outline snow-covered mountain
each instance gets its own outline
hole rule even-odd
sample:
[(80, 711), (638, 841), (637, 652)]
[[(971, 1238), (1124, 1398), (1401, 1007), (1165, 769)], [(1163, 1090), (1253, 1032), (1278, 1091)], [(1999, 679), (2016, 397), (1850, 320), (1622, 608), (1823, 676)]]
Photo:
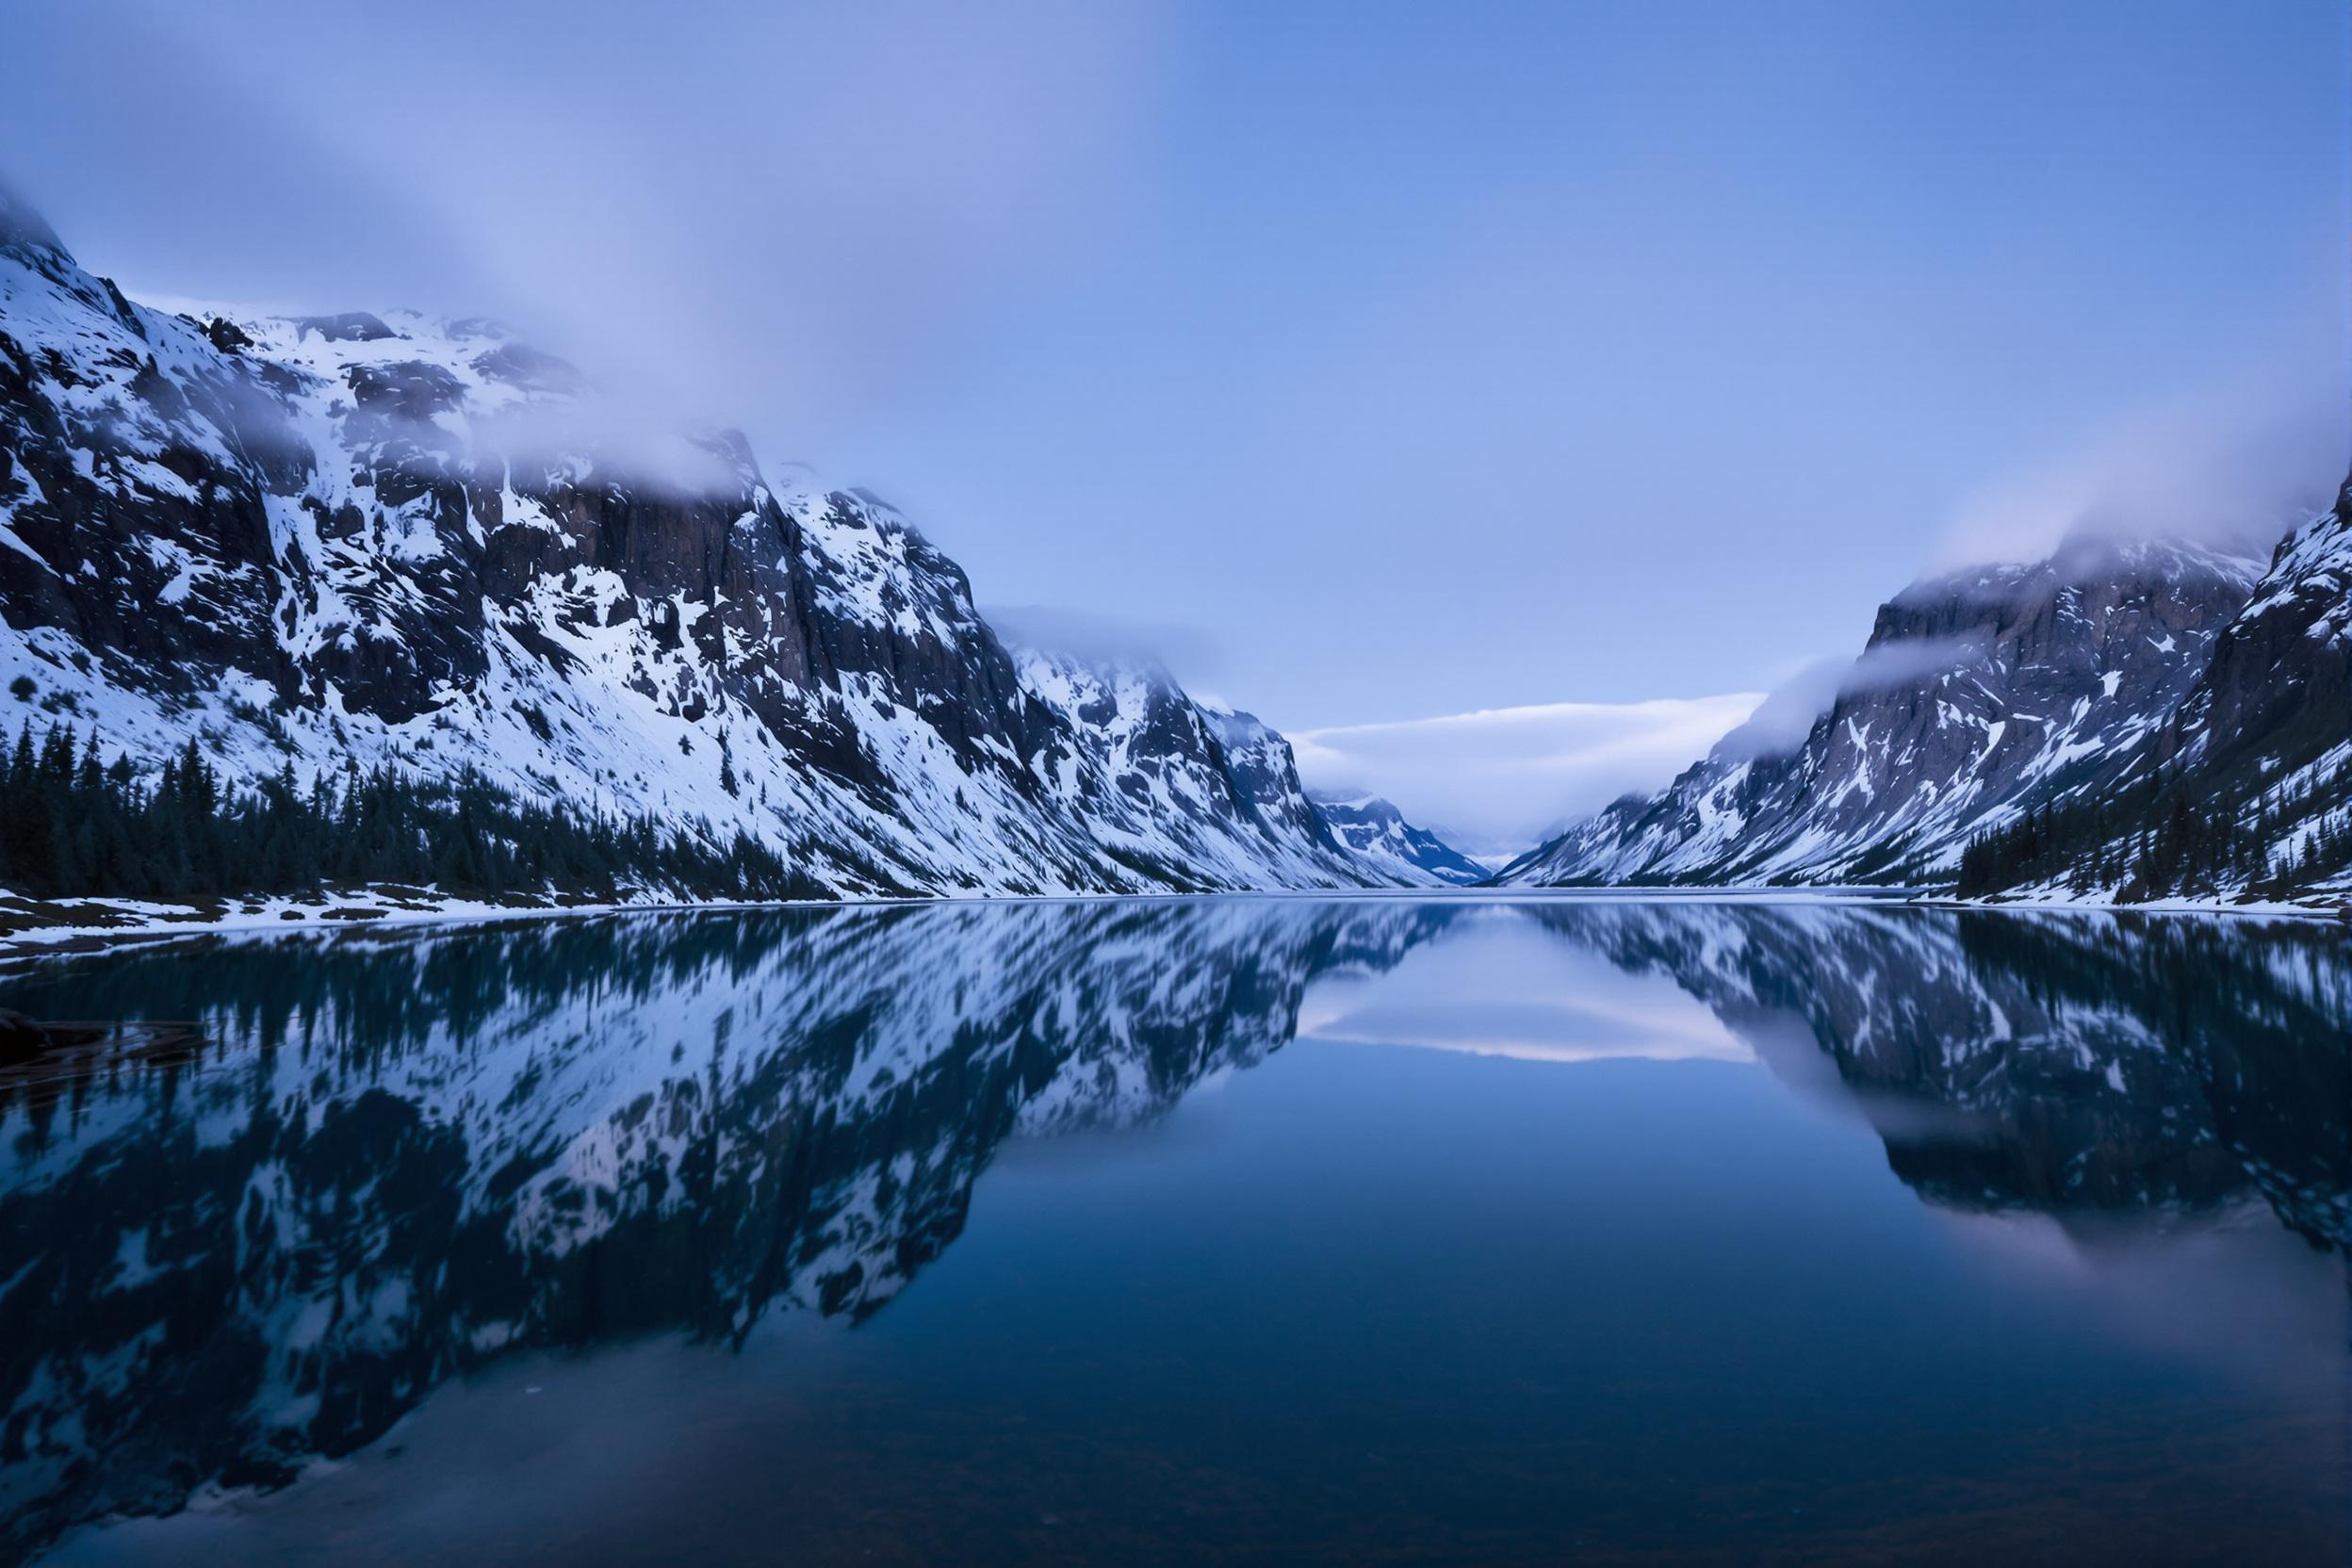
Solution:
[(1400, 880), (1386, 864), (1350, 855), (1300, 783), (1288, 742), (1252, 716), (1192, 698), (1163, 669), (1135, 662), (1091, 660), (1021, 647), (1014, 655), (1022, 684), (1068, 725), (1078, 743), (1050, 780), (1066, 813), (1118, 859), (1171, 886), (1249, 887), (1270, 879), (1288, 886), (1375, 885)]
[[(2297, 802), (2310, 808), (2288, 812), (2279, 847), (2283, 853), (2305, 853), (2323, 834), (2352, 831), (2352, 479), (2347, 479), (2333, 508), (2283, 541), (2246, 603), (2215, 640), (2205, 666), (2151, 749), (2156, 766), (2180, 774), (2206, 808), (2245, 811), (2249, 802)], [(2340, 879), (2352, 870), (2352, 858), (2339, 854), (2314, 869)]]
[(1357, 858), (1381, 866), (1394, 880), (1421, 885), (1471, 886), (1487, 880), (1490, 870), (1461, 853), (1432, 832), (1411, 824), (1392, 803), (1378, 795), (1314, 791), (1309, 793), (1333, 833)]
[(2215, 638), (2196, 681), (2145, 743), (2113, 757), (2110, 766), (1972, 846), (1963, 866), (1963, 892), (2131, 899), (2201, 894), (2326, 903), (2352, 895), (2352, 481), (2332, 509), (2283, 541), (2244, 605)]
[[(771, 483), (737, 435), (659, 441), (614, 428), (579, 375), (493, 324), (396, 314), (271, 318), (146, 308), (81, 269), (37, 215), (0, 193), (0, 678), (35, 722), (69, 722), (149, 764), (193, 737), (230, 780), (384, 765), (424, 778), (476, 774), (522, 798), (749, 832), (834, 891), (1031, 891), (1363, 885), (1382, 874), (1342, 850), (1297, 786), (1286, 742), (1238, 714), (1101, 732), (1051, 661), (1016, 662), (978, 613), (963, 572), (872, 495)], [(1169, 713), (1196, 711), (1171, 686)]]
[(1795, 739), (1767, 735), (1764, 716), (1730, 735), (1658, 795), (1621, 800), (1507, 868), (1502, 880), (1521, 884), (1949, 882), (1971, 835), (2108, 779), (2120, 761), (2153, 746), (2200, 680), (2262, 573), (2260, 562), (2178, 542), (2119, 544), (2079, 537), (2041, 563), (1973, 568), (1919, 581), (1880, 608), (1868, 645), (1832, 702)]

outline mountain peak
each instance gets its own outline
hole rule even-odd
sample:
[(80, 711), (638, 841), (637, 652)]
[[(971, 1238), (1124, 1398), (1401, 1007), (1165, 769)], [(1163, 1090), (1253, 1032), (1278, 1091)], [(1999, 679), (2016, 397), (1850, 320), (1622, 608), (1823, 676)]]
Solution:
[(1405, 880), (1451, 886), (1471, 886), (1486, 881), (1488, 870), (1429, 830), (1412, 825), (1393, 803), (1379, 795), (1360, 791), (1316, 790), (1309, 793), (1335, 837), (1359, 858), (1389, 864), (1394, 874)]
[(13, 188), (0, 179), (0, 250), (23, 253), (42, 253), (68, 266), (74, 265), (74, 258), (43, 217)]
[(2199, 675), (2218, 635), (2246, 602), (2260, 564), (2189, 541), (2088, 538), (2040, 562), (1971, 566), (1910, 584), (1881, 606), (1861, 656), (1779, 694), (1658, 794), (1616, 802), (1510, 869), (1510, 880), (1533, 882), (1809, 883), (1936, 880), (1949, 874), (1969, 837), (2028, 807), (2089, 786), (2114, 760), (2150, 743)]

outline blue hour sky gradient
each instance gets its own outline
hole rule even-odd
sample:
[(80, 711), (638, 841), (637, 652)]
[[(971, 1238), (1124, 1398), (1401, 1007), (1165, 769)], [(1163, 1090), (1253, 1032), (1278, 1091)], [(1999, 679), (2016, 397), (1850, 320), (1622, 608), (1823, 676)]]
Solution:
[[(984, 604), (1094, 619), (1291, 732), (1377, 737), (1388, 761), (1308, 743), (1330, 782), (1504, 776), (1540, 730), (1557, 751), (1493, 795), (1457, 788), (1441, 813), (1505, 838), (1596, 801), (1578, 748), (1606, 743), (1647, 783), (1690, 756), (1692, 735), (1821, 656), (1856, 649), (1878, 602), (1931, 564), (2034, 549), (2085, 513), (2140, 530), (2274, 527), (2332, 488), (2345, 460), (2350, 51), (2342, 4), (1319, 4), (706, 5), (143, 6), (12, 7), (0, 27), (0, 161), (91, 267), (133, 290), (308, 308), (410, 307), (509, 318), (660, 417), (714, 417), (747, 428), (765, 460), (879, 490), (969, 568)], [(1428, 726), (1429, 719), (1534, 706), (1552, 716)], [(1642, 713), (1659, 715), (1650, 758), (1625, 737)]]

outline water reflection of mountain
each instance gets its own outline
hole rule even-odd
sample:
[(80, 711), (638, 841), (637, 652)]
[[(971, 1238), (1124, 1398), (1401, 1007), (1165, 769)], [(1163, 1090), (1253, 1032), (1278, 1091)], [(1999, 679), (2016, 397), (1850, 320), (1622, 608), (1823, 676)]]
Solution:
[(2289, 1227), (2317, 1244), (2352, 1250), (2352, 947), (2332, 926), (2301, 921), (2264, 924), (2166, 917), (2028, 915), (1821, 905), (1579, 902), (1521, 906), (1557, 935), (1629, 970), (1663, 973), (1710, 1007), (1778, 1071), (1805, 1083), (1832, 1063), (1838, 1095), (1859, 1104), (1885, 1138), (1891, 1169), (1933, 1202), (1963, 1208), (2028, 1208), (2060, 1214), (2213, 1211), (2259, 1194)]
[(1289, 1038), (1304, 987), (1319, 972), (1387, 965), (1450, 918), (1446, 908), (1403, 904), (1187, 903), (940, 907), (536, 924), (407, 939), (237, 944), (118, 957), (10, 986), (7, 1002), (36, 1016), (196, 1019), (215, 1045), (204, 1070), (123, 1068), (11, 1086), (0, 1128), (9, 1146), (0, 1212), (0, 1509), (20, 1551), (82, 1518), (175, 1509), (199, 1486), (279, 1483), (312, 1457), (343, 1455), (376, 1437), (439, 1381), (512, 1346), (575, 1344), (666, 1327), (728, 1339), (772, 1309), (861, 1316), (875, 1310), (962, 1230), (972, 1182), (1008, 1135), (1148, 1119), (1209, 1072), (1249, 1066)]
[(204, 1048), (0, 1077), (0, 1551), (29, 1551), (77, 1519), (174, 1510), (200, 1487), (279, 1483), (311, 1459), (357, 1449), (449, 1378), (516, 1346), (573, 1346), (667, 1328), (727, 1343), (778, 1311), (863, 1317), (960, 1233), (975, 1179), (1008, 1136), (1148, 1121), (1209, 1075), (1251, 1065), (1293, 1037), (1306, 988), (1319, 977), (1389, 971), (1420, 943), (1522, 919), (1626, 971), (1665, 975), (1709, 1006), (1779, 1070), (1867, 1108), (1901, 1177), (1936, 1203), (2069, 1211), (2205, 1210), (2259, 1194), (2301, 1234), (2341, 1247), (2349, 1241), (2352, 971), (2344, 939), (2319, 927), (1952, 914), (1901, 908), (1576, 900), (1492, 904), (1377, 899), (989, 905), (540, 923), (416, 936), (226, 942), (71, 963), (11, 980), (0, 1003), (40, 1017), (193, 1021)]

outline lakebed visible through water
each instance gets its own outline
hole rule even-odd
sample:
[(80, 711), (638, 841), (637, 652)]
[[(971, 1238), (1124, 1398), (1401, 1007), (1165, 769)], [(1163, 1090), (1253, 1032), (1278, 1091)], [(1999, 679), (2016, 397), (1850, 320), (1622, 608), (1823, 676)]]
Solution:
[(1008, 903), (656, 915), (178, 943), (39, 961), (0, 976), (0, 1008), (92, 1026), (0, 1069), (0, 1559), (64, 1563), (662, 1561), (2339, 1561), (2351, 1547), (2352, 940), (2326, 923), (1944, 910), (1867, 903), (1454, 896)]

